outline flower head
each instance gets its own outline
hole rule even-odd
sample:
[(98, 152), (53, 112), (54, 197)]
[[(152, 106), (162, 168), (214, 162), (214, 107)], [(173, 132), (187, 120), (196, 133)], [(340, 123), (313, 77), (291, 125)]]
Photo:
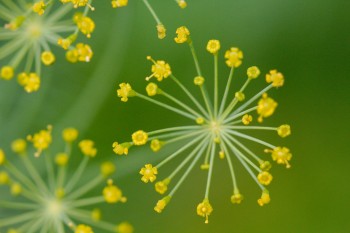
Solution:
[(174, 38), (175, 42), (178, 43), (183, 43), (188, 41), (190, 34), (190, 32), (187, 27), (183, 26), (179, 27), (176, 31), (177, 37)]
[[(114, 165), (109, 162), (102, 163), (100, 171), (94, 167), (87, 167), (91, 157), (71, 153), (75, 146), (71, 136), (67, 141), (66, 132), (78, 132), (73, 128), (63, 129), (63, 150), (57, 150), (54, 157), (46, 152), (52, 141), (51, 131), (52, 127), (42, 130), (30, 137), (35, 149), (42, 149), (45, 154), (39, 157), (31, 155), (31, 148), (27, 148), (24, 139), (16, 139), (11, 145), (11, 149), (15, 154), (11, 154), (4, 164), (4, 150), (0, 149), (0, 186), (2, 193), (6, 186), (13, 197), (7, 201), (4, 195), (0, 204), (0, 211), (8, 213), (10, 217), (0, 219), (0, 232), (25, 232), (30, 222), (30, 229), (34, 232), (62, 232), (89, 233), (104, 231), (109, 232), (115, 232), (119, 225), (107, 222), (102, 219), (102, 212), (95, 207), (101, 205), (112, 204), (126, 200), (119, 188), (113, 184), (112, 180), (108, 180), (108, 186), (103, 188), (104, 182), (115, 170)], [(46, 170), (41, 174), (40, 164), (46, 164)], [(101, 190), (95, 197), (90, 191), (94, 189)], [(70, 158), (76, 162), (81, 161), (77, 164), (69, 164)], [(126, 233), (132, 233), (132, 227), (128, 224), (131, 230)], [(16, 153), (19, 158), (15, 159)]]
[(279, 72), (276, 70), (271, 70), (269, 74), (266, 74), (266, 81), (269, 83), (273, 83), (271, 84), (275, 87), (279, 87), (283, 86), (284, 82), (284, 78), (283, 74)]
[[(78, 37), (79, 31), (88, 36), (93, 32), (95, 26), (92, 20), (86, 16), (91, 7), (87, 0), (71, 0), (51, 1), (36, 0), (32, 5), (27, 1), (12, 1), (11, 4), (4, 4), (0, 3), (0, 20), (6, 21), (5, 28), (0, 30), (0, 36), (4, 42), (1, 48), (1, 52), (0, 59), (7, 59), (11, 62), (5, 66), (1, 67), (1, 72), (0, 76), (2, 79), (9, 80), (18, 75), (18, 83), (23, 87), (26, 92), (31, 93), (39, 90), (42, 76), (42, 65), (49, 66), (53, 65), (56, 60), (56, 56), (53, 52), (52, 48), (58, 44), (65, 49), (74, 49), (74, 44)], [(76, 48), (78, 54), (77, 61), (90, 61), (92, 54), (92, 49), (85, 44), (83, 48)], [(81, 17), (75, 22), (72, 20), (66, 20), (73, 14), (74, 8), (72, 6), (81, 6), (86, 8), (84, 14), (80, 13)], [(74, 5), (64, 5), (63, 7), (61, 3), (71, 3)], [(63, 37), (63, 35), (68, 35), (68, 37)]]
[(127, 6), (128, 2), (128, 0), (112, 0), (111, 3), (113, 8), (116, 8), (123, 7)]
[(120, 89), (117, 90), (117, 93), (118, 97), (121, 97), (121, 101), (126, 102), (128, 101), (128, 97), (132, 97), (135, 96), (135, 93), (131, 87), (130, 84), (126, 83), (122, 83), (120, 84), (119, 85)]
[(155, 77), (159, 82), (171, 75), (171, 69), (169, 64), (162, 60), (155, 61), (149, 56), (146, 58), (154, 63), (153, 64), (151, 69), (153, 73), (152, 75), (147, 77), (146, 80), (148, 81), (153, 77)]
[(91, 157), (95, 157), (97, 152), (97, 150), (94, 146), (94, 142), (91, 140), (83, 140), (79, 142), (79, 146), (81, 150), (82, 153), (86, 156)]
[[(169, 127), (147, 132), (140, 130), (132, 134), (132, 140), (124, 143), (131, 145), (144, 145), (149, 143), (152, 151), (157, 152), (162, 148), (167, 155), (165, 159), (154, 165), (148, 163), (140, 170), (141, 180), (146, 183), (154, 182), (163, 167), (171, 165), (175, 158), (180, 162), (176, 164), (173, 172), (169, 175), (155, 183), (155, 191), (166, 196), (158, 201), (154, 209), (157, 213), (161, 213), (171, 198), (186, 179), (190, 172), (197, 167), (207, 172), (207, 178), (204, 199), (197, 207), (197, 213), (208, 221), (208, 217), (212, 214), (213, 208), (209, 201), (209, 193), (212, 181), (212, 174), (216, 172), (214, 164), (217, 159), (224, 160), (228, 165), (233, 188), (233, 193), (230, 201), (235, 204), (240, 204), (244, 197), (239, 190), (234, 167), (240, 163), (249, 174), (263, 193), (258, 202), (259, 205), (267, 204), (270, 200), (265, 186), (271, 184), (272, 176), (270, 172), (271, 163), (248, 147), (245, 141), (250, 141), (262, 146), (261, 150), (271, 153), (273, 160), (280, 164), (286, 164), (288, 168), (291, 155), (288, 149), (284, 147), (278, 147), (252, 135), (248, 132), (260, 131), (264, 132), (274, 131), (282, 137), (287, 136), (291, 131), (286, 124), (278, 127), (263, 126), (256, 124), (274, 113), (277, 106), (276, 102), (265, 94), (275, 86), (270, 84), (253, 96), (246, 91), (250, 83), (256, 81), (260, 73), (259, 67), (253, 66), (247, 69), (247, 76), (244, 84), (233, 91), (231, 85), (233, 77), (233, 70), (242, 64), (243, 53), (237, 48), (232, 48), (225, 53), (226, 63), (230, 69), (224, 94), (219, 95), (219, 78), (217, 70), (220, 45), (219, 41), (213, 40), (208, 43), (208, 51), (214, 55), (214, 66), (215, 70), (213, 80), (213, 92), (209, 92), (206, 88), (209, 78), (204, 79), (192, 42), (188, 44), (192, 52), (197, 72), (194, 79), (193, 87), (199, 90), (203, 100), (199, 100), (193, 95), (194, 91), (183, 84), (171, 72), (164, 61), (154, 61), (150, 58), (154, 64), (152, 68), (153, 75), (146, 80), (154, 76), (160, 81), (165, 78), (165, 71), (169, 71), (167, 80), (172, 81), (184, 94), (177, 92), (173, 95), (162, 88), (159, 93), (159, 85), (149, 84), (146, 89), (147, 96), (135, 91), (135, 96), (171, 111), (188, 119), (189, 123), (185, 125)], [(167, 99), (166, 103), (158, 100), (159, 96)], [(184, 102), (179, 99), (184, 96), (189, 100)], [(173, 149), (169, 145), (176, 142), (177, 146)], [(123, 152), (122, 148), (118, 148), (119, 153)], [(199, 160), (203, 161), (199, 166)]]

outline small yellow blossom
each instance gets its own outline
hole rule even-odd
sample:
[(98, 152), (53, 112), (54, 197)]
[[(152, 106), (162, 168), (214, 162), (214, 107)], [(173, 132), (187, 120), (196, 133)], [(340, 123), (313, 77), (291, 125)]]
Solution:
[(111, 3), (113, 8), (116, 8), (123, 7), (127, 6), (128, 2), (128, 0), (112, 0)]
[(86, 44), (80, 43), (79, 42), (76, 46), (76, 50), (78, 55), (78, 60), (82, 62), (89, 62), (91, 59), (93, 55), (93, 52), (90, 46)]
[(265, 152), (271, 152), (272, 158), (275, 161), (279, 164), (286, 164), (286, 167), (289, 168), (292, 166), (289, 163), (292, 157), (292, 154), (291, 154), (289, 149), (285, 147), (277, 147), (272, 150), (265, 150)]
[(5, 185), (9, 183), (10, 181), (10, 179), (8, 173), (4, 171), (0, 171), (0, 185)]
[(132, 135), (132, 140), (135, 146), (136, 145), (138, 146), (146, 144), (148, 139), (148, 134), (145, 132), (141, 130), (139, 130), (135, 132)]
[(219, 151), (219, 157), (220, 159), (224, 159), (225, 158), (225, 154), (224, 151), (220, 150), (222, 151)]
[(4, 66), (3, 68), (2, 66), (0, 73), (0, 77), (5, 80), (9, 80), (13, 78), (14, 74), (14, 70), (12, 66)]
[(203, 163), (205, 164), (201, 164), (200, 169), (204, 170), (208, 170), (210, 166), (208, 163)]
[(199, 205), (198, 203), (197, 210), (197, 214), (200, 216), (206, 218), (205, 223), (209, 223), (209, 222), (208, 218), (211, 213), (212, 213), (213, 209), (208, 199), (204, 199)]
[(289, 136), (291, 133), (291, 129), (289, 125), (285, 124), (280, 126), (277, 128), (278, 135), (283, 138)]
[(83, 224), (79, 224), (81, 225), (78, 225), (75, 229), (74, 233), (94, 233), (91, 227), (88, 226)]
[(130, 143), (126, 143), (118, 144), (118, 142), (115, 142), (112, 144), (113, 150), (117, 155), (127, 155), (130, 147), (131, 145)]
[(151, 164), (147, 164), (140, 170), (139, 174), (143, 175), (142, 176), (141, 180), (146, 183), (150, 182), (154, 182), (156, 180), (156, 176), (158, 173), (157, 168), (152, 166)]
[(63, 48), (63, 49), (67, 50), (76, 39), (78, 37), (74, 34), (71, 35), (66, 38), (59, 38), (57, 42), (57, 44)]
[(146, 77), (147, 82), (148, 81), (153, 77), (157, 78), (158, 81), (162, 81), (164, 79), (162, 78), (167, 78), (170, 74), (171, 76), (171, 69), (169, 64), (162, 60), (155, 61), (149, 56), (147, 56), (147, 59), (152, 61), (154, 63), (152, 66), (151, 71), (153, 72), (151, 76)]
[(162, 181), (156, 182), (155, 187), (156, 192), (160, 193), (158, 194), (163, 194), (167, 191), (169, 183), (170, 183), (170, 179), (168, 178), (166, 179), (165, 179)]
[(30, 134), (27, 138), (27, 140), (33, 143), (33, 145), (37, 150), (36, 154), (35, 152), (35, 157), (36, 157), (40, 156), (41, 152), (46, 149), (48, 148), (52, 141), (51, 130), (52, 132), (52, 127), (53, 126), (49, 125), (46, 130), (41, 130), (37, 133), (32, 136)]
[(101, 210), (97, 208), (96, 208), (92, 210), (91, 215), (92, 220), (96, 222), (100, 221), (102, 216)]
[(158, 38), (161, 39), (165, 38), (166, 36), (166, 29), (164, 25), (163, 24), (159, 24), (155, 27), (157, 28)]
[(5, 163), (6, 159), (4, 151), (1, 149), (0, 150), (0, 165), (3, 165)]
[(75, 8), (80, 7), (88, 6), (91, 10), (94, 10), (94, 8), (89, 4), (90, 0), (70, 0), (73, 4)]
[(45, 3), (43, 2), (45, 1), (38, 1), (40, 2), (36, 2), (33, 6), (32, 8), (34, 12), (38, 14), (39, 15), (40, 15), (44, 14), (46, 7)]
[(269, 203), (270, 201), (270, 197), (269, 193), (266, 189), (264, 190), (263, 191), (260, 199), (257, 200), (259, 201), (257, 201), (260, 206), (262, 206)]
[(74, 17), (74, 20), (78, 27), (81, 32), (89, 38), (91, 37), (91, 33), (93, 32), (95, 28), (95, 24), (93, 20), (89, 17), (84, 16), (80, 13), (76, 13)]
[(66, 53), (66, 60), (72, 63), (76, 63), (78, 61), (78, 57), (79, 55), (77, 50), (75, 49), (70, 49), (72, 50), (68, 50)]
[(205, 120), (203, 117), (200, 117), (196, 118), (196, 122), (199, 126), (200, 125), (204, 124)]
[(187, 4), (185, 0), (177, 0), (177, 2), (179, 6), (179, 7), (183, 9), (187, 7)]
[(117, 228), (117, 232), (120, 233), (132, 233), (134, 232), (134, 228), (133, 227), (130, 223), (126, 222), (121, 222), (123, 223), (118, 224)]
[(55, 158), (55, 163), (59, 166), (66, 166), (68, 162), (69, 158), (68, 154), (64, 153), (58, 153)]
[(234, 204), (240, 204), (243, 200), (244, 199), (243, 195), (240, 194), (239, 191), (236, 191), (231, 197), (231, 202)]
[(270, 170), (272, 166), (270, 162), (268, 161), (261, 161), (260, 164), (260, 168), (262, 171), (266, 171)]
[(174, 39), (176, 43), (183, 43), (187, 41), (188, 41), (190, 33), (190, 32), (187, 27), (183, 26), (182, 26), (178, 28), (177, 29), (176, 31), (177, 37), (174, 38)]
[(107, 177), (113, 174), (116, 170), (116, 169), (115, 165), (111, 162), (104, 162), (101, 166), (100, 171), (101, 169), (101, 174), (105, 177)]
[(91, 140), (83, 140), (79, 142), (79, 146), (82, 152), (85, 156), (91, 157), (95, 157), (97, 152), (97, 150), (94, 146), (94, 142)]
[(47, 66), (48, 66), (54, 63), (55, 62), (55, 58), (54, 54), (50, 51), (44, 51), (43, 53), (42, 51), (41, 58), (42, 63), (46, 65)]
[(239, 67), (242, 63), (243, 56), (243, 52), (238, 48), (234, 47), (231, 47), (229, 51), (228, 49), (225, 54), (226, 62), (226, 64), (230, 67)]
[(169, 202), (171, 198), (171, 196), (165, 196), (163, 199), (159, 200), (154, 208), (154, 209), (157, 213), (161, 213)]
[(258, 177), (258, 181), (262, 184), (265, 185), (269, 185), (271, 182), (273, 178), (271, 174), (270, 173), (266, 171), (263, 171), (259, 173), (257, 179)]
[(62, 136), (65, 142), (71, 143), (72, 142), (76, 140), (78, 136), (79, 133), (77, 129), (73, 128), (67, 128), (62, 131)]
[(263, 98), (259, 100), (257, 108), (257, 112), (259, 115), (258, 121), (261, 122), (263, 121), (263, 117), (264, 118), (271, 116), (274, 112), (278, 104), (272, 98), (268, 97), (267, 93), (264, 93), (262, 97)]
[(120, 89), (117, 90), (117, 93), (118, 97), (121, 97), (121, 101), (123, 102), (127, 102), (128, 101), (128, 97), (132, 97), (136, 95), (135, 91), (133, 91), (133, 90), (129, 83), (123, 83), (119, 84)]
[(207, 51), (213, 54), (215, 54), (219, 51), (220, 47), (220, 43), (219, 40), (209, 40), (207, 44), (207, 48), (206, 46)]
[(35, 73), (30, 73), (28, 74), (23, 72), (18, 75), (18, 83), (22, 86), (23, 86), (25, 91), (29, 93), (37, 91), (40, 87), (40, 77)]
[(108, 180), (108, 186), (103, 189), (103, 194), (104, 198), (107, 203), (116, 203), (120, 201), (121, 202), (126, 202), (126, 198), (124, 196), (123, 198), (122, 192), (118, 187), (114, 185), (112, 180)]
[(146, 91), (149, 97), (150, 96), (156, 96), (154, 95), (159, 94), (160, 89), (158, 88), (157, 84), (150, 82), (152, 83), (149, 83), (146, 87)]
[(252, 115), (246, 114), (242, 117), (242, 123), (245, 125), (249, 125), (253, 120), (253, 119)]
[(196, 76), (194, 79), (194, 84), (198, 86), (202, 86), (203, 85), (205, 81), (204, 77), (200, 76)]
[(18, 183), (12, 183), (10, 187), (11, 194), (14, 196), (19, 196), (22, 192), (22, 186)]
[(236, 92), (235, 94), (235, 98), (240, 102), (244, 101), (245, 97), (244, 93), (242, 92)]
[(271, 70), (269, 74), (266, 74), (266, 82), (268, 83), (272, 83), (272, 86), (276, 87), (280, 87), (283, 86), (284, 82), (284, 78), (283, 74), (279, 72), (276, 70)]
[(157, 152), (161, 149), (164, 144), (164, 142), (157, 139), (153, 139), (150, 144), (150, 147), (153, 152)]
[(260, 71), (258, 67), (256, 66), (251, 66), (253, 67), (249, 67), (247, 70), (247, 75), (249, 79), (253, 79), (257, 78), (260, 74)]

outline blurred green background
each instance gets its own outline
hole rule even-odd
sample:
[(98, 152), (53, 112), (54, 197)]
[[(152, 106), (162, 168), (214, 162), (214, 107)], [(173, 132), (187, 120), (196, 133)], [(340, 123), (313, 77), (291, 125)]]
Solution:
[[(116, 181), (128, 198), (128, 203), (117, 205), (108, 215), (117, 222), (127, 220), (133, 224), (138, 233), (188, 233), (192, 232), (215, 233), (231, 232), (290, 233), (302, 232), (309, 233), (350, 233), (349, 209), (350, 205), (349, 165), (350, 161), (349, 139), (350, 99), (349, 59), (350, 45), (350, 1), (344, 0), (323, 1), (285, 0), (229, 0), (188, 0), (188, 8), (182, 10), (171, 0), (149, 0), (167, 28), (168, 36), (163, 40), (157, 40), (154, 20), (141, 1), (130, 1), (129, 6), (122, 9), (112, 9), (107, 1), (94, 1), (96, 11), (91, 14), (98, 26), (90, 42), (94, 51), (93, 60), (87, 64), (72, 65), (64, 61), (62, 51), (54, 67), (45, 69), (41, 91), (28, 95), (14, 82), (0, 81), (0, 147), (6, 147), (14, 139), (35, 132), (50, 123), (54, 125), (57, 139), (63, 127), (76, 126), (81, 132), (81, 138), (95, 139), (99, 152), (100, 159), (111, 159), (117, 166)], [(265, 121), (266, 125), (292, 124), (292, 137), (282, 140), (273, 134), (264, 134), (263, 138), (273, 143), (288, 146), (293, 153), (292, 168), (287, 170), (279, 166), (273, 167), (274, 180), (269, 189), (272, 200), (270, 204), (262, 208), (255, 203), (261, 192), (240, 165), (235, 166), (238, 171), (238, 182), (246, 200), (240, 205), (230, 204), (231, 183), (226, 163), (216, 162), (211, 193), (211, 202), (214, 208), (209, 225), (203, 224), (204, 220), (196, 215), (196, 207), (204, 195), (206, 174), (199, 170), (193, 171), (161, 215), (154, 212), (153, 207), (159, 197), (153, 190), (153, 186), (141, 183), (138, 170), (146, 163), (166, 155), (166, 150), (155, 155), (146, 147), (133, 149), (128, 156), (118, 157), (112, 154), (111, 145), (114, 140), (122, 141), (129, 140), (131, 133), (139, 129), (148, 130), (189, 123), (186, 119), (137, 99), (131, 99), (127, 104), (120, 102), (116, 95), (117, 84), (124, 81), (132, 84), (135, 89), (142, 91), (146, 83), (143, 78), (150, 74), (150, 63), (145, 59), (147, 55), (169, 62), (175, 75), (190, 86), (196, 71), (187, 45), (176, 45), (173, 40), (176, 28), (185, 24), (190, 30), (205, 75), (209, 81), (212, 76), (212, 57), (204, 50), (208, 39), (219, 39), (222, 45), (220, 77), (222, 89), (229, 71), (224, 64), (223, 51), (235, 45), (245, 52), (243, 65), (238, 69), (235, 78), (239, 84), (247, 66), (258, 65), (264, 74), (274, 67), (284, 73), (286, 80), (284, 87), (270, 92), (279, 104), (276, 114)], [(249, 87), (252, 94), (265, 85), (262, 77)], [(160, 174), (166, 174), (177, 165), (172, 162), (168, 171), (162, 170)], [(173, 83), (167, 81), (161, 85), (172, 89)], [(264, 149), (253, 144), (255, 152)], [(0, 189), (2, 196), (5, 189)]]

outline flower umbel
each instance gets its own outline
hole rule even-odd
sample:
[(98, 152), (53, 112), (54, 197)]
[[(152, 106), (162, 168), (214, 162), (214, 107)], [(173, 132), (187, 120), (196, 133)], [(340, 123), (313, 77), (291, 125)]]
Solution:
[[(209, 193), (216, 160), (226, 160), (231, 177), (233, 190), (231, 200), (234, 205), (243, 202), (243, 196), (239, 190), (234, 167), (241, 163), (263, 193), (257, 204), (261, 206), (270, 202), (270, 196), (265, 186), (269, 185), (273, 179), (270, 172), (271, 164), (267, 159), (254, 152), (246, 145), (247, 141), (259, 144), (264, 148), (260, 150), (272, 154), (272, 160), (290, 167), (289, 162), (292, 156), (288, 148), (284, 147), (278, 147), (252, 135), (245, 132), (266, 131), (275, 131), (278, 136), (285, 137), (291, 134), (290, 126), (285, 124), (278, 127), (259, 126), (262, 120), (268, 118), (275, 112), (277, 105), (276, 101), (267, 96), (267, 92), (274, 87), (279, 87), (283, 84), (281, 80), (282, 74), (276, 71), (271, 71), (266, 81), (269, 84), (255, 95), (250, 95), (246, 90), (250, 83), (258, 78), (260, 74), (259, 68), (255, 66), (249, 67), (246, 72), (247, 76), (242, 86), (234, 92), (231, 86), (234, 70), (242, 64), (243, 53), (240, 49), (233, 47), (226, 51), (224, 56), (229, 69), (226, 87), (219, 99), (219, 81), (218, 60), (220, 48), (220, 40), (209, 40), (206, 49), (214, 57), (213, 94), (207, 91), (205, 79), (202, 73), (188, 29), (181, 26), (177, 31), (176, 43), (182, 43), (186, 42), (189, 46), (194, 60), (196, 71), (193, 88), (198, 88), (202, 96), (201, 100), (196, 99), (191, 91), (171, 72), (170, 65), (161, 60), (157, 62), (148, 57), (153, 63), (152, 69), (153, 75), (146, 79), (147, 81), (154, 76), (159, 82), (166, 78), (174, 83), (192, 103), (193, 107), (176, 98), (181, 94), (172, 95), (163, 89), (159, 89), (159, 84), (148, 84), (146, 90), (148, 95), (144, 95), (134, 90), (135, 96), (167, 109), (188, 119), (190, 123), (188, 125), (165, 128), (147, 132), (140, 130), (132, 135), (132, 141), (124, 143), (131, 145), (142, 145), (149, 143), (152, 150), (157, 153), (170, 144), (177, 143), (178, 147), (163, 160), (155, 165), (147, 164), (140, 171), (142, 181), (147, 183), (156, 181), (157, 176), (163, 176), (162, 180), (155, 183), (155, 190), (159, 193), (167, 196), (159, 201), (154, 209), (158, 213), (162, 212), (177, 190), (189, 174), (198, 164), (202, 160), (200, 167), (207, 174), (207, 182), (203, 201), (197, 206), (197, 214), (205, 218), (205, 222), (208, 223), (208, 217), (213, 213), (213, 208), (209, 201)], [(163, 175), (160, 170), (175, 158), (182, 156), (183, 159), (170, 175)], [(157, 100), (158, 95), (169, 100), (165, 103)], [(180, 176), (180, 171), (184, 172)]]
[[(15, 201), (7, 200), (4, 196), (0, 201), (0, 211), (11, 210), (13, 216), (5, 218), (0, 218), (0, 232), (59, 232), (90, 233), (97, 232), (102, 229), (109, 232), (115, 232), (119, 225), (104, 221), (100, 210), (95, 207), (104, 203), (112, 204), (127, 201), (120, 189), (114, 185), (112, 180), (108, 178), (115, 172), (114, 164), (110, 162), (101, 163), (101, 168), (86, 182), (85, 178), (95, 169), (90, 167), (90, 173), (86, 172), (88, 163), (92, 157), (72, 154), (73, 145), (77, 138), (79, 132), (73, 128), (64, 129), (62, 134), (66, 149), (57, 153), (54, 158), (47, 152), (52, 140), (51, 132), (52, 126), (40, 131), (29, 138), (35, 149), (41, 153), (40, 158), (37, 151), (34, 157), (30, 156), (32, 149), (28, 149), (24, 139), (16, 139), (11, 146), (12, 152), (6, 151), (11, 157), (5, 157), (5, 151), (0, 148), (0, 189), (4, 189), (7, 185), (11, 195), (19, 199)], [(80, 157), (82, 162), (72, 167), (72, 173), (67, 172), (70, 168), (69, 163), (70, 159), (78, 160), (71, 157)], [(89, 192), (96, 188), (101, 189), (100, 194), (96, 196), (89, 196)], [(43, 163), (46, 167), (45, 174), (41, 175), (38, 168)], [(102, 184), (108, 179), (107, 185), (103, 190)], [(18, 160), (12, 159), (15, 154), (19, 156)], [(129, 224), (129, 232), (132, 233), (132, 228)], [(81, 147), (83, 154), (86, 149)]]
[[(37, 91), (40, 87), (42, 74), (42, 66), (52, 66), (56, 60), (56, 56), (52, 51), (52, 47), (59, 46), (67, 50), (71, 54), (74, 50), (79, 61), (88, 62), (92, 56), (92, 52), (90, 46), (88, 52), (85, 48), (84, 55), (79, 54), (82, 50), (73, 46), (78, 36), (79, 31), (89, 37), (94, 29), (95, 25), (92, 19), (86, 16), (89, 9), (91, 9), (90, 1), (74, 0), (69, 0), (33, 1), (24, 0), (22, 1), (3, 1), (0, 5), (0, 20), (7, 22), (3, 28), (0, 28), (0, 37), (4, 42), (0, 50), (0, 60), (4, 66), (0, 67), (1, 71), (0, 79), (9, 80), (16, 76), (20, 85), (29, 93)], [(74, 8), (80, 6), (85, 8), (84, 13), (78, 13), (73, 17), (72, 13)]]

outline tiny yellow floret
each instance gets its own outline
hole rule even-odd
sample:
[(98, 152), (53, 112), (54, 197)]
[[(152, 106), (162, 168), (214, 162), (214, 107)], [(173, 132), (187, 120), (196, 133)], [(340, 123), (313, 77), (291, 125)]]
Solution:
[(11, 66), (4, 66), (3, 68), (2, 66), (0, 73), (0, 77), (5, 80), (9, 80), (13, 78), (14, 74), (14, 68)]
[(270, 152), (273, 160), (277, 162), (279, 164), (286, 164), (286, 168), (290, 168), (291, 166), (289, 163), (292, 157), (292, 154), (291, 154), (289, 149), (285, 147), (276, 147), (272, 150), (265, 150), (265, 152)]
[(116, 169), (115, 165), (111, 162), (106, 162), (102, 163), (102, 164), (100, 168), (101, 172), (101, 174), (105, 177), (107, 177), (113, 174), (116, 170)]
[(136, 95), (135, 91), (132, 88), (129, 83), (122, 83), (120, 84), (119, 85), (120, 89), (117, 90), (117, 93), (118, 97), (121, 97), (121, 101), (123, 102), (127, 102), (128, 101), (128, 97), (132, 97)]
[(79, 133), (77, 129), (73, 128), (67, 128), (62, 131), (62, 136), (65, 142), (71, 143), (72, 142), (76, 140), (78, 136)]
[(39, 15), (43, 15), (47, 6), (45, 5), (44, 1), (41, 1), (34, 3), (33, 8), (32, 6), (33, 11)]
[(187, 42), (189, 38), (190, 32), (187, 27), (183, 26), (182, 26), (178, 28), (177, 29), (176, 31), (177, 37), (174, 38), (175, 42), (178, 43), (182, 43)]
[(76, 44), (76, 48), (78, 61), (85, 62), (90, 62), (91, 59), (93, 55), (93, 52), (90, 46), (86, 44), (81, 43), (77, 43), (79, 44)]
[(143, 175), (142, 176), (141, 180), (146, 183), (150, 182), (154, 182), (156, 180), (156, 176), (158, 173), (157, 168), (152, 166), (151, 164), (147, 164), (140, 170), (139, 174)]
[(68, 154), (64, 153), (58, 153), (55, 158), (55, 163), (59, 166), (66, 166), (68, 162), (69, 158)]
[(146, 144), (148, 139), (148, 134), (145, 132), (141, 130), (139, 130), (137, 131), (132, 134), (132, 140), (134, 144), (135, 145), (140, 146)]
[(274, 112), (278, 104), (272, 98), (268, 97), (267, 93), (264, 93), (261, 99), (259, 100), (257, 108), (257, 112), (259, 115), (258, 121), (261, 122), (263, 121), (263, 117), (264, 118), (271, 116)]
[(207, 51), (213, 54), (215, 54), (219, 51), (220, 47), (220, 41), (218, 40), (209, 40), (207, 44), (207, 48), (206, 46)]
[(131, 145), (131, 143), (123, 143), (119, 144), (118, 142), (115, 142), (112, 144), (113, 150), (117, 155), (127, 155), (130, 147)]
[(200, 216), (205, 218), (206, 219), (205, 222), (206, 224), (210, 222), (209, 221), (208, 218), (211, 213), (212, 213), (213, 209), (208, 199), (204, 199), (199, 205), (198, 203), (197, 210), (197, 214)]
[(3, 165), (5, 163), (6, 159), (4, 151), (1, 149), (0, 150), (0, 165)]
[(235, 67), (235, 68), (239, 67), (242, 63), (243, 56), (243, 52), (242, 51), (235, 47), (231, 47), (229, 51), (228, 49), (225, 54), (226, 62), (227, 66), (231, 67), (231, 68)]
[(205, 120), (203, 117), (198, 117), (196, 118), (196, 122), (199, 126), (200, 125), (204, 124)]
[(37, 91), (40, 87), (40, 77), (35, 73), (30, 73), (28, 74), (23, 72), (18, 75), (18, 83), (22, 86), (23, 86), (25, 91), (29, 93), (31, 93)]
[(260, 168), (262, 171), (266, 171), (270, 170), (272, 166), (270, 162), (268, 161), (261, 161), (259, 162), (260, 164)]
[(164, 144), (164, 142), (157, 139), (153, 139), (150, 144), (150, 147), (153, 152), (157, 152), (161, 149)]
[(128, 0), (112, 0), (111, 3), (113, 8), (116, 8), (123, 7), (127, 6), (128, 2)]
[(276, 87), (280, 87), (283, 86), (284, 82), (284, 78), (283, 74), (279, 72), (276, 70), (271, 70), (269, 74), (266, 74), (266, 82), (268, 83), (272, 83), (272, 86)]
[(170, 179), (168, 178), (167, 178), (162, 181), (156, 182), (155, 187), (156, 192), (160, 193), (158, 194), (163, 194), (167, 191), (169, 183), (170, 183)]
[(72, 34), (66, 38), (59, 38), (57, 42), (58, 45), (64, 49), (67, 50), (77, 38), (77, 35), (76, 34)]
[(244, 101), (245, 97), (245, 94), (242, 92), (236, 92), (235, 94), (235, 98), (240, 102)]
[(157, 213), (161, 213), (169, 202), (171, 198), (171, 196), (165, 196), (163, 199), (159, 200), (154, 208), (154, 209)]
[(266, 190), (263, 190), (260, 200), (259, 198), (258, 201), (257, 201), (260, 206), (262, 206), (269, 203), (270, 201), (270, 196), (268, 190), (264, 189)]
[(18, 183), (12, 183), (10, 189), (12, 195), (15, 196), (19, 196), (22, 192), (22, 186)]
[(169, 64), (162, 60), (155, 61), (149, 56), (147, 56), (147, 59), (153, 62), (153, 64), (151, 68), (152, 73), (153, 72), (151, 76), (146, 77), (147, 82), (148, 81), (153, 77), (154, 77), (159, 81), (161, 81), (171, 75), (171, 69)]
[(50, 125), (48, 125), (46, 130), (42, 130), (32, 136), (31, 135), (27, 136), (27, 140), (33, 143), (33, 145), (37, 150), (36, 154), (35, 152), (35, 157), (39, 157), (42, 151), (48, 148), (52, 141), (51, 130), (52, 132), (52, 126)]
[(0, 171), (0, 185), (4, 185), (9, 184), (10, 180), (10, 178), (7, 172), (3, 171)]
[(256, 66), (251, 66), (253, 67), (249, 67), (247, 70), (247, 75), (249, 79), (253, 79), (257, 78), (260, 74), (260, 71), (258, 67)]
[(42, 52), (41, 56), (41, 60), (44, 65), (48, 66), (54, 63), (55, 62), (55, 58), (54, 54), (50, 51), (45, 51), (43, 52)]
[(224, 151), (220, 150), (222, 151), (219, 151), (219, 157), (220, 159), (224, 159), (225, 158), (225, 154)]
[(93, 32), (95, 28), (95, 24), (93, 20), (89, 17), (84, 16), (80, 13), (76, 13), (73, 18), (78, 27), (81, 32), (89, 38), (91, 37), (91, 33)]
[(88, 226), (83, 224), (79, 224), (81, 225), (76, 226), (74, 233), (94, 233), (91, 227)]
[(290, 125), (285, 124), (283, 125), (282, 125), (277, 128), (277, 132), (279, 136), (283, 138), (289, 136), (291, 134), (291, 130)]
[(97, 208), (93, 209), (91, 213), (91, 217), (94, 222), (97, 222), (101, 220), (102, 216), (101, 210)]
[(270, 173), (266, 171), (263, 171), (259, 173), (257, 177), (259, 182), (264, 185), (269, 185), (271, 182), (273, 178), (271, 174)]
[(177, 0), (177, 2), (179, 6), (179, 7), (183, 9), (187, 7), (187, 4), (185, 0)]
[(243, 195), (240, 194), (239, 191), (235, 191), (233, 195), (231, 197), (231, 202), (234, 204), (240, 204), (243, 200), (244, 199)]
[(11, 144), (11, 147), (12, 151), (18, 154), (22, 154), (26, 151), (27, 147), (27, 142), (23, 139), (18, 139), (14, 140)]
[(246, 114), (242, 117), (242, 123), (245, 125), (249, 125), (253, 120), (253, 119), (252, 115)]
[(86, 156), (91, 157), (95, 157), (97, 152), (97, 150), (94, 146), (94, 142), (91, 140), (83, 140), (79, 142), (79, 146), (81, 150), (82, 153)]
[(118, 224), (117, 228), (117, 232), (120, 233), (132, 233), (134, 232), (134, 228), (133, 227), (130, 223), (126, 222), (121, 222), (123, 223)]
[(155, 27), (157, 28), (158, 38), (161, 39), (165, 38), (166, 36), (166, 29), (164, 25), (163, 24), (159, 24)]
[(204, 77), (200, 76), (196, 76), (194, 79), (194, 84), (198, 86), (202, 86), (203, 85), (205, 81)]
[(149, 97), (150, 96), (156, 96), (154, 95), (159, 94), (160, 89), (158, 88), (157, 84), (150, 82), (152, 83), (149, 83), (146, 87), (146, 91)]
[(118, 187), (114, 185), (112, 180), (108, 180), (108, 185), (103, 190), (103, 196), (106, 202), (111, 204), (112, 203), (122, 202), (126, 202), (126, 198), (124, 196), (123, 198), (122, 192)]

